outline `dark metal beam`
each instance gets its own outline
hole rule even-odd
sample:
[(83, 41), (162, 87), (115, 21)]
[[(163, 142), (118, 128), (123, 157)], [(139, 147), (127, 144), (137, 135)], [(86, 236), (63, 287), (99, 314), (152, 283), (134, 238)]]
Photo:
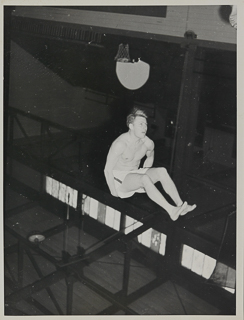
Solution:
[(171, 278), (175, 283), (183, 287), (195, 295), (219, 309), (225, 311), (229, 309), (230, 314), (235, 314), (236, 302), (236, 295), (232, 294), (221, 288), (215, 285), (210, 284), (206, 279), (200, 279), (201, 277), (188, 270), (181, 268), (182, 269), (172, 267), (172, 271)]
[[(17, 281), (15, 278), (13, 273), (7, 261), (6, 257), (5, 255), (4, 262), (4, 268), (6, 268), (6, 269), (9, 274), (11, 278), (12, 282), (16, 284), (16, 286), (18, 286)], [(4, 269), (4, 274), (6, 274), (6, 272)]]
[(6, 182), (7, 180), (10, 186), (14, 191), (18, 192), (23, 195), (27, 196), (29, 200), (36, 202), (38, 202), (41, 198), (41, 196), (39, 192), (30, 187), (26, 185), (14, 178), (7, 174), (5, 176)]
[(18, 243), (15, 244), (10, 246), (6, 248), (4, 248), (4, 255), (6, 256), (13, 253), (17, 253), (18, 251)]
[(39, 205), (37, 204), (39, 203), (31, 201), (26, 203), (25, 203), (22, 205), (16, 207), (9, 210), (4, 211), (5, 220), (7, 218), (9, 218), (15, 215), (23, 212), (23, 211), (31, 209)]
[(21, 300), (24, 300), (31, 296), (31, 295), (36, 293), (54, 284), (63, 279), (67, 276), (66, 273), (61, 270), (58, 270), (44, 277), (40, 280), (36, 281), (31, 284), (24, 287), (6, 296), (5, 299), (6, 303), (11, 302), (17, 302)]
[(7, 226), (5, 226), (5, 232), (8, 232), (15, 237), (18, 241), (22, 243), (22, 247), (23, 245), (33, 250), (45, 258), (56, 266), (58, 263), (58, 261), (56, 259), (34, 244), (30, 242), (14, 231), (9, 227)]
[(74, 266), (68, 268), (69, 273), (73, 273), (75, 278), (75, 279), (79, 279), (79, 280), (82, 284), (87, 286), (94, 291), (99, 294), (99, 295), (113, 304), (117, 305), (119, 309), (125, 310), (128, 314), (137, 314), (136, 312), (124, 305), (121, 301), (120, 296), (118, 299), (115, 294), (113, 294), (104, 288), (85, 276), (84, 275), (82, 271), (82, 268), (78, 265)]
[[(31, 298), (27, 298), (25, 301), (30, 304), (35, 306), (38, 309), (44, 314), (48, 315), (52, 315), (53, 313), (39, 302), (35, 299)], [(13, 291), (17, 290), (16, 289), (16, 286), (9, 278), (5, 276), (4, 278), (4, 282), (6, 286), (7, 286)], [(15, 310), (15, 303), (11, 303), (13, 302), (9, 303), (10, 304), (6, 303), (5, 306), (6, 307), (8, 307), (12, 308), (12, 306)]]
[(135, 301), (146, 295), (148, 293), (155, 289), (164, 283), (168, 280), (169, 280), (169, 276), (168, 274), (164, 274), (161, 278), (158, 277), (142, 287), (133, 292), (129, 295), (127, 297), (127, 304), (130, 304)]
[(140, 234), (145, 231), (157, 224), (157, 222), (161, 220), (161, 215), (155, 215), (141, 226), (128, 234), (124, 234), (123, 232), (118, 232), (113, 236), (106, 239), (100, 241), (92, 250), (88, 248), (83, 256), (79, 257), (75, 260), (65, 263), (58, 263), (59, 267), (65, 267), (79, 263), (81, 261), (87, 260), (87, 262), (91, 263), (97, 260), (111, 252), (115, 250), (119, 250), (124, 247), (124, 244), (127, 243)]
[[(29, 249), (25, 248), (25, 251), (33, 266), (37, 273), (40, 278), (43, 278), (44, 276), (40, 269), (31, 252)], [(56, 308), (59, 314), (63, 315), (63, 312), (51, 289), (48, 287), (47, 286), (46, 290), (48, 294)]]
[(42, 118), (38, 116), (24, 111), (14, 107), (9, 107), (8, 110), (9, 114), (13, 116), (16, 115), (21, 115), (28, 118), (38, 122), (43, 123), (47, 126), (49, 126), (62, 131), (72, 133), (74, 134), (78, 132), (78, 131), (75, 130), (64, 126), (49, 120)]
[(203, 177), (195, 176), (195, 175), (188, 172), (187, 174), (187, 178), (191, 179), (191, 180), (199, 182), (197, 183), (202, 183), (204, 185), (208, 186), (212, 186), (219, 189), (219, 190), (223, 190), (228, 191), (228, 192), (233, 194), (234, 196), (236, 193), (236, 188), (234, 188), (227, 186), (224, 185)]
[(207, 212), (205, 212), (197, 216), (189, 218), (184, 219), (184, 221), (180, 221), (177, 223), (177, 227), (185, 228), (190, 230), (194, 230), (194, 233), (197, 234), (195, 230), (198, 227), (205, 224), (205, 223), (209, 223), (218, 220), (219, 218), (223, 218), (233, 211), (236, 211), (236, 203), (232, 202), (223, 206)]

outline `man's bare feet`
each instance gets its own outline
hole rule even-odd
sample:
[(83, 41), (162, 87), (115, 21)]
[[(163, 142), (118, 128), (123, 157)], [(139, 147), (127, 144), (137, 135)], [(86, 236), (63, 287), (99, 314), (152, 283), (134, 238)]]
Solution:
[(180, 215), (182, 216), (189, 212), (194, 210), (196, 208), (196, 204), (192, 205), (187, 204), (187, 205), (183, 211), (181, 211)]
[(181, 214), (182, 213), (185, 211), (187, 206), (188, 206), (187, 202), (185, 202), (181, 205), (183, 206), (175, 207), (173, 207), (172, 211), (169, 213), (170, 217), (173, 221), (176, 221), (179, 217)]

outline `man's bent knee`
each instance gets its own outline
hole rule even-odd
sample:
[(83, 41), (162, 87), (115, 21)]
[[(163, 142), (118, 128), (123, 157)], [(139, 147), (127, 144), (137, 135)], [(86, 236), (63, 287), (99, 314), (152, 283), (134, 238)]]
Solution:
[(150, 185), (152, 184), (152, 180), (151, 179), (148, 175), (144, 174), (143, 174), (141, 178), (141, 180), (143, 187), (147, 187), (145, 186)]
[(158, 174), (161, 176), (167, 176), (168, 174), (167, 169), (163, 167), (159, 167), (161, 168), (158, 168)]

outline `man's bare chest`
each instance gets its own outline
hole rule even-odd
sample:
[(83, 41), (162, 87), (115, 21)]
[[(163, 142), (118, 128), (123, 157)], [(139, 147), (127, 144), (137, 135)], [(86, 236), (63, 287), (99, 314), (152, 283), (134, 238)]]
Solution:
[(145, 155), (147, 151), (146, 145), (142, 144), (138, 146), (128, 146), (124, 151), (121, 157), (123, 161), (129, 162), (132, 161), (138, 161), (142, 159)]

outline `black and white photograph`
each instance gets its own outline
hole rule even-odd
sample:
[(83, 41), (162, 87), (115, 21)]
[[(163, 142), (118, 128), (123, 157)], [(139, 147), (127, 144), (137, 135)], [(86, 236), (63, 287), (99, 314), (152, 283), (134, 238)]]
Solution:
[(238, 134), (238, 55), (238, 15), (243, 6), (238, 4), (172, 4), (163, 2), (95, 4), (87, 2), (61, 4), (42, 1), (36, 3), (27, 1), (22, 4), (3, 3), (3, 238), (3, 316), (69, 316), (144, 316), (222, 316), (226, 319), (243, 315), (243, 297), (239, 294), (243, 288), (240, 263), (238, 232), (242, 218), (237, 199), (238, 153), (240, 146)]

